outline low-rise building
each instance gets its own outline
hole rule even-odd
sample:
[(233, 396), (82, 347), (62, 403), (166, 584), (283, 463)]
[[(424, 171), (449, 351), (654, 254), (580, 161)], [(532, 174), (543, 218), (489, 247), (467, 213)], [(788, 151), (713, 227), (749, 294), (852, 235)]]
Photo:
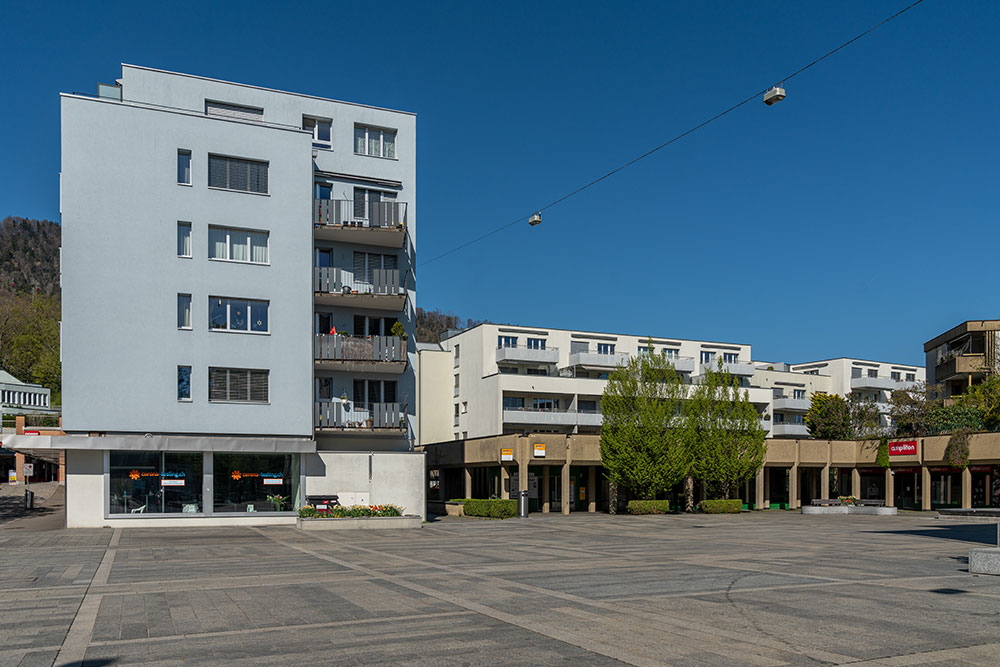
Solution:
[(50, 389), (37, 384), (23, 382), (7, 372), (0, 370), (0, 412), (6, 415), (47, 414), (59, 415), (59, 409), (52, 406)]
[(986, 375), (1000, 371), (1000, 320), (971, 320), (962, 323), (924, 343), (924, 351), (926, 355), (927, 384), (938, 385), (944, 398), (960, 395), (982, 382)]

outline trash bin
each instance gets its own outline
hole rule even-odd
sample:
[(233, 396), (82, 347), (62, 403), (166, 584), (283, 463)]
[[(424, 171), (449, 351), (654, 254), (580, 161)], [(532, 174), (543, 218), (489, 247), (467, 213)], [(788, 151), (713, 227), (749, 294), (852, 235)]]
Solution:
[(26, 489), (25, 494), (25, 509), (33, 509), (34, 499), (34, 492)]
[(529, 510), (529, 505), (528, 490), (522, 490), (519, 492), (518, 505), (518, 510), (519, 518), (528, 518)]

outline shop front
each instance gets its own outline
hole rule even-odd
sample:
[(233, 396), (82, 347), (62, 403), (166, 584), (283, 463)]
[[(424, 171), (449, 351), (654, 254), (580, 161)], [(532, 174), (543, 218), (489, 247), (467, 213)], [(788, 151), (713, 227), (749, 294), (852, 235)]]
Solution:
[(921, 508), (921, 467), (892, 467), (894, 506), (901, 509), (917, 510)]

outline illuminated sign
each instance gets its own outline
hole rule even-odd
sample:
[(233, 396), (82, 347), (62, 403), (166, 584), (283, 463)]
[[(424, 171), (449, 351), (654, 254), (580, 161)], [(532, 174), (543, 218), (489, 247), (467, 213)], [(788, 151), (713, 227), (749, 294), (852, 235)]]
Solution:
[(173, 486), (178, 487), (185, 486), (185, 481), (186, 473), (182, 471), (180, 472), (163, 472), (161, 478), (161, 487)]
[(917, 455), (917, 440), (908, 440), (906, 441), (897, 441), (889, 443), (889, 455), (892, 456)]
[(533, 445), (533, 454), (535, 458), (544, 458), (546, 455), (546, 445), (543, 443), (537, 443)]
[(501, 461), (513, 461), (513, 449), (507, 448), (502, 448), (500, 451), (501, 457)]

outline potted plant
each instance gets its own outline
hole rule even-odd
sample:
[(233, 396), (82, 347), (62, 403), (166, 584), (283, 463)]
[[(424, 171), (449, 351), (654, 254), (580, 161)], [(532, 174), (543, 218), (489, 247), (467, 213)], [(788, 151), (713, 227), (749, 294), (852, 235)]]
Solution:
[(270, 495), (266, 497), (269, 503), (270, 501), (274, 506), (275, 511), (280, 512), (282, 510), (284, 503), (288, 500), (288, 496), (274, 495)]
[(407, 335), (402, 324), (397, 321), (392, 326), (390, 332), (392, 336), (401, 338), (405, 340), (407, 337)]

